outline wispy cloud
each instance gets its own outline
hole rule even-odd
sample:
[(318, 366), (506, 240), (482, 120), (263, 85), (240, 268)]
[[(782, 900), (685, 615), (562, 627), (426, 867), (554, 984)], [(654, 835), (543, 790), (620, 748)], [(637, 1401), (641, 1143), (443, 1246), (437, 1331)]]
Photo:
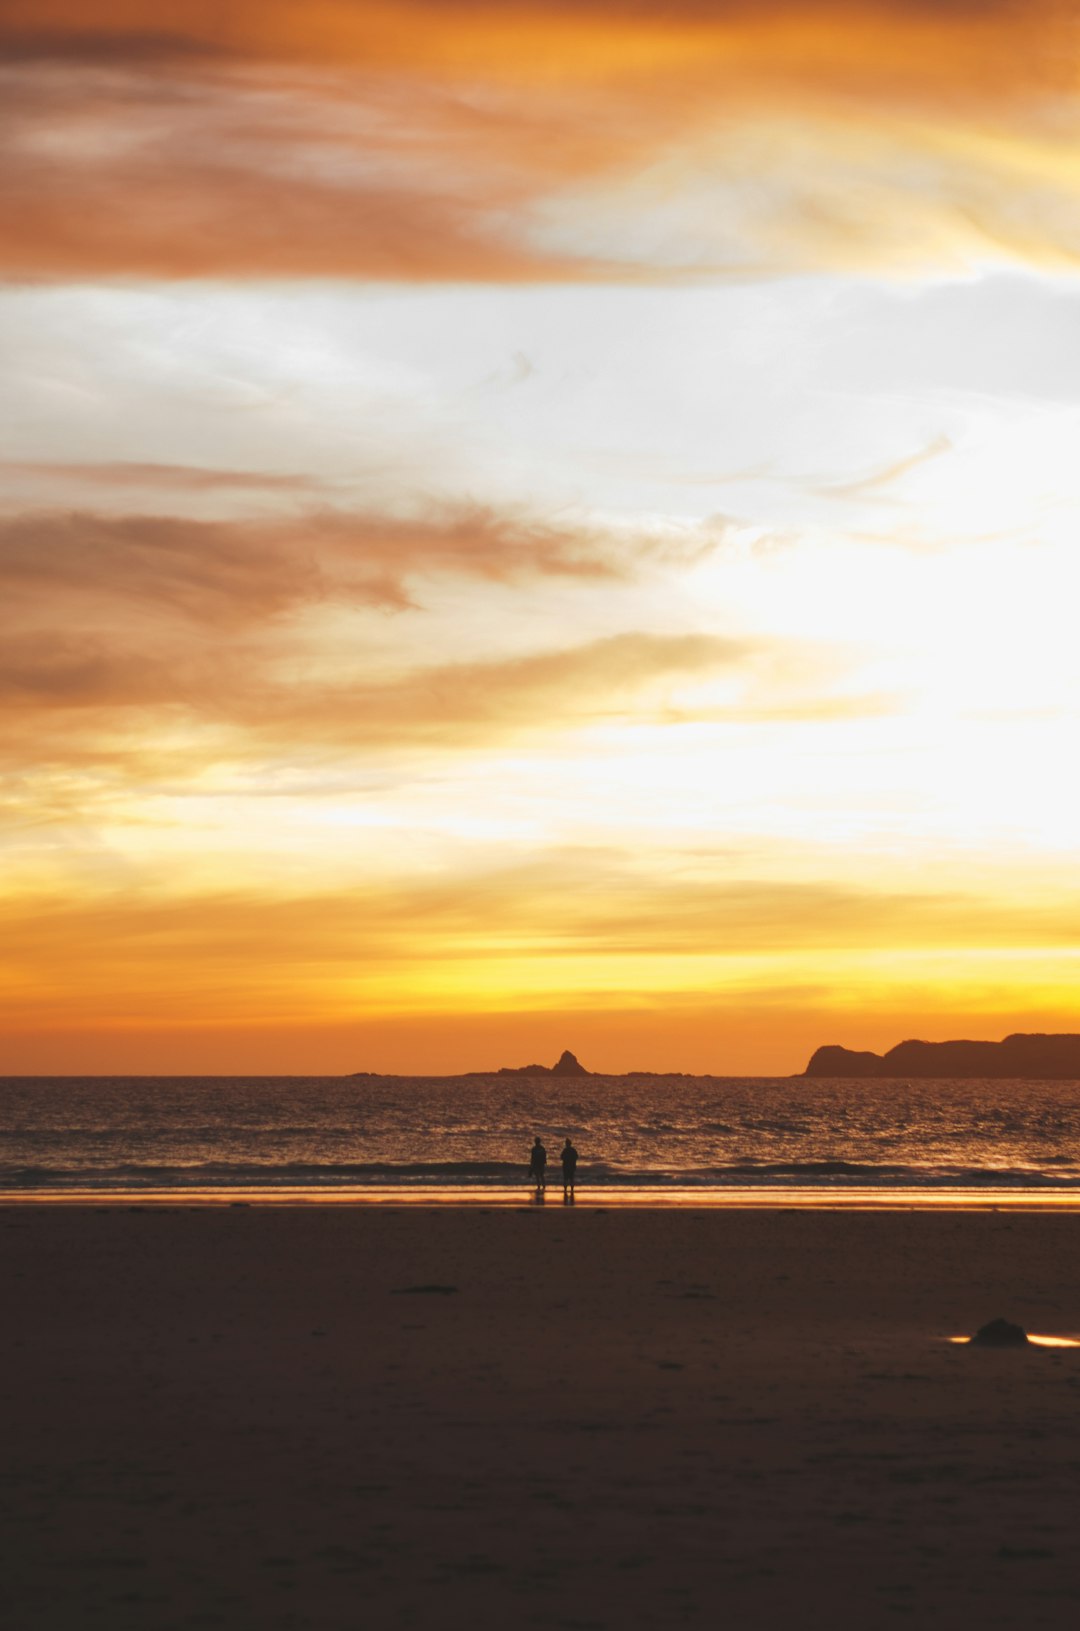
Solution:
[[(14, 7), (0, 21), (0, 62), (6, 57), (3, 182), (7, 222), (0, 262), (10, 276), (307, 276), (486, 281), (656, 277), (828, 264), (911, 264), (927, 254), (958, 258), (992, 246), (1012, 257), (1076, 256), (1080, 245), (1066, 218), (1077, 197), (1071, 154), (1077, 133), (1062, 112), (1070, 81), (1069, 11), (1047, 0), (1029, 6), (838, 0), (833, 4), (678, 3), (658, 11), (624, 0), (580, 6), (338, 3), (312, 10), (298, 0), (187, 9), (183, 31), (152, 31), (133, 4), (56, 2), (28, 16)], [(720, 228), (718, 213), (739, 228), (734, 239)]]
[[(396, 680), (359, 676), (350, 681), (282, 680), (283, 654), (243, 645), (219, 648), (199, 642), (156, 650), (111, 647), (100, 640), (64, 636), (43, 643), (39, 636), (9, 640), (0, 661), (0, 697), (8, 713), (0, 745), (25, 762), (65, 760), (73, 743), (76, 761), (92, 753), (95, 736), (100, 739), (102, 764), (114, 762), (117, 733), (129, 733), (139, 716), (151, 742), (157, 720), (187, 718), (189, 731), (200, 724), (212, 733), (232, 732), (231, 758), (304, 757), (329, 748), (355, 751), (423, 744), (444, 756), (533, 730), (566, 733), (598, 719), (633, 719), (657, 684), (743, 666), (753, 654), (746, 644), (711, 636), (626, 633), (578, 646), (498, 660), (430, 664)], [(190, 767), (223, 748), (218, 734), (211, 747), (189, 740)]]
[(69, 462), (0, 460), (0, 476), (27, 477), (54, 484), (125, 489), (151, 489), (174, 493), (257, 492), (310, 494), (324, 491), (326, 484), (311, 476), (267, 471), (235, 470), (167, 463), (110, 461), (73, 463)]
[(954, 445), (952, 439), (944, 435), (939, 435), (915, 452), (855, 481), (819, 487), (815, 490), (824, 497), (861, 498), (868, 494), (879, 495), (883, 490), (892, 486), (912, 471), (952, 451)]
[(640, 978), (644, 961), (657, 978), (652, 993), (686, 991), (702, 1010), (703, 989), (718, 958), (740, 962), (742, 987), (759, 1001), (783, 1000), (770, 959), (807, 951), (851, 956), (852, 977), (859, 978), (860, 959), (879, 949), (897, 955), (929, 944), (961, 948), (985, 944), (1066, 955), (1074, 940), (1075, 902), (1016, 906), (974, 895), (859, 889), (828, 881), (806, 884), (700, 877), (685, 881), (661, 872), (646, 882), (627, 856), (605, 851), (552, 853), (536, 863), (471, 871), (437, 881), (397, 878), (394, 883), (278, 896), (231, 890), (180, 892), (149, 898), (131, 886), (85, 891), (78, 901), (59, 893), (28, 893), (5, 901), (5, 946), (25, 980), (0, 995), (0, 1010), (9, 1024), (27, 1026), (61, 999), (66, 1023), (139, 1021), (162, 1024), (184, 1015), (202, 1025), (222, 1018), (233, 1024), (269, 1017), (306, 1016), (312, 1023), (353, 1009), (357, 991), (379, 992), (391, 1004), (394, 985), (455, 964), (483, 986), (486, 966), (498, 960), (511, 983), (526, 985), (538, 966), (603, 967), (609, 989)]
[(588, 527), (560, 526), (479, 506), (458, 509), (444, 506), (411, 515), (374, 514), (325, 508), (278, 521), (202, 521), (166, 515), (113, 515), (88, 511), (36, 512), (0, 519), (0, 589), (7, 601), (7, 617), (62, 620), (64, 600), (138, 604), (217, 626), (250, 625), (314, 603), (329, 601), (402, 609), (412, 604), (412, 586), (421, 577), (448, 574), (512, 584), (543, 576), (579, 579), (615, 579), (632, 573), (648, 553), (664, 547), (654, 536), (617, 539)]
[(425, 741), (434, 748), (452, 741), (460, 749), (532, 728), (565, 733), (598, 719), (634, 719), (643, 696), (662, 683), (739, 667), (749, 661), (753, 650), (747, 643), (701, 634), (666, 635), (628, 632), (581, 645), (494, 661), (461, 662), (425, 667), (399, 681), (378, 684), (355, 683), (326, 689), (261, 691), (250, 724), (256, 735), (276, 736), (284, 731), (307, 743), (323, 738), (359, 746)]
[(420, 602), (483, 592), (519, 615), (520, 593), (530, 587), (623, 588), (716, 547), (717, 529), (609, 530), (588, 523), (557, 525), (515, 512), (434, 507), (407, 517), (323, 509), (280, 520), (206, 521), (168, 516), (38, 511), (0, 521), (0, 693), (6, 706), (0, 753), (7, 765), (97, 767), (104, 773), (149, 783), (162, 773), (191, 774), (223, 754), (244, 762), (426, 746), (441, 757), (534, 731), (571, 732), (595, 720), (660, 719), (681, 685), (723, 670), (749, 673), (758, 659), (754, 644), (708, 631), (632, 627), (590, 638), (502, 632), (461, 636), (455, 616), (436, 615), (421, 645), (370, 638), (372, 612), (410, 614)]

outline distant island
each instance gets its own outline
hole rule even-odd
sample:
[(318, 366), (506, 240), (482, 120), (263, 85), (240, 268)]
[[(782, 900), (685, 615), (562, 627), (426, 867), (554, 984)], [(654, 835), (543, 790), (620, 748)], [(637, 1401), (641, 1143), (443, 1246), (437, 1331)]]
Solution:
[(564, 1050), (557, 1062), (551, 1067), (538, 1064), (532, 1064), (520, 1067), (502, 1067), (491, 1073), (469, 1072), (468, 1075), (491, 1074), (502, 1076), (549, 1076), (572, 1077), (588, 1076), (592, 1073), (581, 1064), (573, 1053), (568, 1050)]
[[(553, 1067), (536, 1063), (518, 1067), (503, 1066), (491, 1071), (472, 1071), (460, 1073), (461, 1079), (493, 1076), (506, 1077), (585, 1077), (594, 1074), (583, 1066), (571, 1051), (565, 1049)], [(352, 1073), (353, 1079), (362, 1078), (378, 1079), (383, 1073), (360, 1071)]]
[(903, 1041), (882, 1055), (829, 1045), (817, 1048), (803, 1074), (807, 1077), (956, 1078), (1080, 1079), (1080, 1034), (1015, 1034), (998, 1041), (953, 1040), (935, 1043), (918, 1040)]

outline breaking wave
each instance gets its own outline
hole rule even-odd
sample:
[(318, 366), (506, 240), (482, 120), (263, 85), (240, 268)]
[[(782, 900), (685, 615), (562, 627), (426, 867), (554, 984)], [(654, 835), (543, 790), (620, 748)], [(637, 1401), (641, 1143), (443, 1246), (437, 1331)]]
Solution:
[[(307, 1162), (212, 1162), (175, 1165), (126, 1163), (109, 1166), (0, 1166), (0, 1192), (87, 1190), (101, 1191), (239, 1189), (247, 1190), (304, 1189), (435, 1189), (528, 1187), (529, 1179), (523, 1164), (492, 1161), (311, 1163)], [(1080, 1173), (1022, 1168), (945, 1166), (934, 1167), (821, 1160), (732, 1164), (701, 1167), (642, 1168), (600, 1163), (578, 1165), (577, 1182), (580, 1187), (651, 1189), (845, 1188), (929, 1189), (944, 1187), (1080, 1189)], [(549, 1182), (559, 1182), (559, 1167), (549, 1165)]]
[(558, 1150), (567, 1135), (580, 1150), (579, 1185), (598, 1190), (754, 1192), (952, 1189), (1073, 1192), (1080, 1188), (1080, 1103), (1075, 1084), (1058, 1082), (829, 1080), (697, 1077), (463, 1078), (0, 1078), (0, 1194), (237, 1191), (310, 1193), (524, 1191), (529, 1147), (538, 1131), (548, 1147), (550, 1179), (559, 1183)]

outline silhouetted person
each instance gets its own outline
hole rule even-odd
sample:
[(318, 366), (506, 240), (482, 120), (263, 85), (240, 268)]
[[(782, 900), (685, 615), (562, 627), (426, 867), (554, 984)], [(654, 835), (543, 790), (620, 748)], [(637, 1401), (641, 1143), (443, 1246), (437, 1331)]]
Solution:
[(546, 1150), (538, 1135), (531, 1150), (529, 1170), (529, 1176), (535, 1179), (537, 1191), (542, 1191), (545, 1185), (545, 1177), (547, 1158)]
[(561, 1153), (561, 1160), (563, 1180), (564, 1199), (573, 1201), (576, 1169), (578, 1153), (568, 1136)]

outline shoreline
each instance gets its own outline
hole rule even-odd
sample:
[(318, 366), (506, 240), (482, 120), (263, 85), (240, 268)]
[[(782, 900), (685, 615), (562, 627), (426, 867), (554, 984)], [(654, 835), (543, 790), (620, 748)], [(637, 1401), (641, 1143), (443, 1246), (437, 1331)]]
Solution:
[(190, 1189), (93, 1189), (0, 1191), (0, 1209), (69, 1207), (96, 1210), (144, 1206), (180, 1210), (188, 1208), (320, 1208), (448, 1211), (579, 1210), (711, 1212), (784, 1212), (794, 1210), (833, 1212), (1045, 1212), (1058, 1215), (1080, 1213), (1080, 1189), (1024, 1188), (852, 1188), (826, 1190), (814, 1188), (746, 1188), (723, 1190), (687, 1187), (613, 1187), (582, 1190), (571, 1203), (563, 1200), (561, 1184), (549, 1185), (541, 1202), (528, 1186), (484, 1189), (463, 1186), (387, 1187), (194, 1187)]

